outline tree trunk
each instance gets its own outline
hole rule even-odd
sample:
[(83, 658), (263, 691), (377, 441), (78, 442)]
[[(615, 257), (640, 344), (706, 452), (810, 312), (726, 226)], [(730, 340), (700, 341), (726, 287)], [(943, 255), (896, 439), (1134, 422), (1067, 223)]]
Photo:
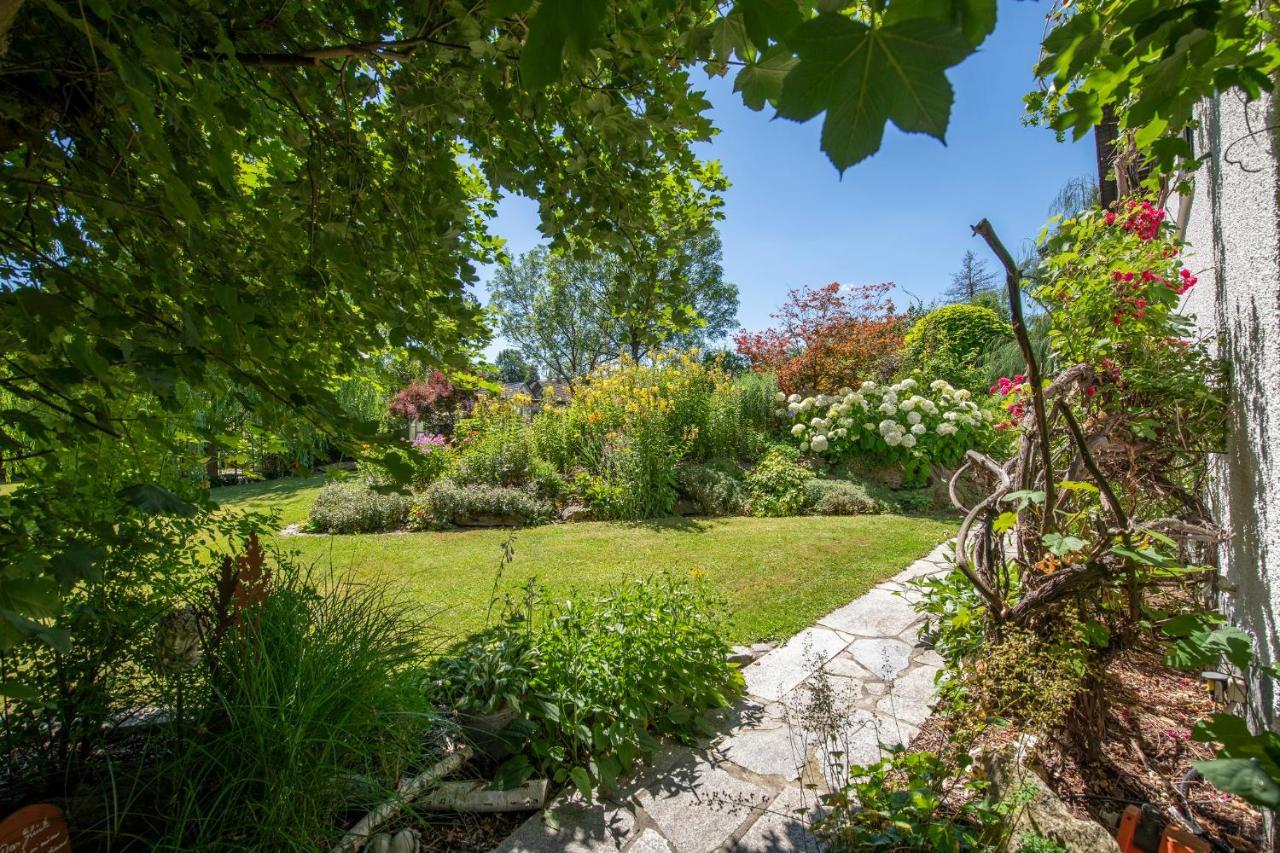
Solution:
[(1095, 126), (1095, 152), (1098, 174), (1098, 182), (1101, 206), (1105, 208), (1118, 200), (1119, 195), (1117, 182), (1110, 177), (1115, 162), (1116, 146), (1118, 138), (1118, 121), (1112, 107), (1104, 107), (1102, 120)]

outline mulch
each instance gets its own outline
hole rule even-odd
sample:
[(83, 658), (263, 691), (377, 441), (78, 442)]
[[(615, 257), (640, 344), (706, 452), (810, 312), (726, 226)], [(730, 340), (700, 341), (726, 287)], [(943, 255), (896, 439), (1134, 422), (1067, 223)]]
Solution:
[[(1113, 830), (1125, 806), (1151, 804), (1158, 813), (1145, 819), (1172, 822), (1175, 811), (1200, 826), (1218, 851), (1255, 851), (1264, 847), (1261, 813), (1239, 797), (1220, 792), (1204, 781), (1184, 782), (1193, 762), (1213, 758), (1213, 747), (1190, 739), (1193, 725), (1221, 709), (1198, 679), (1166, 666), (1159, 648), (1141, 645), (1115, 654), (1106, 668), (1107, 723), (1098, 762), (1086, 765), (1065, 731), (1042, 738), (1034, 761), (1049, 785), (1078, 817), (1093, 819)], [(949, 722), (935, 714), (912, 745), (913, 749), (938, 749), (946, 743)], [(979, 748), (995, 748), (1011, 741), (1017, 734), (1008, 728), (993, 728), (983, 735)]]

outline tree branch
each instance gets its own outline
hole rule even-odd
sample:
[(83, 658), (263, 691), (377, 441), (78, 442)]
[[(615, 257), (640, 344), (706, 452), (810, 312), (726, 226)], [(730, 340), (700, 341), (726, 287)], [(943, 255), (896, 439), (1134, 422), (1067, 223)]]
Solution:
[(989, 221), (985, 218), (971, 228), (974, 234), (983, 238), (1004, 267), (1013, 330), (1027, 364), (1027, 371), (1031, 387), (1042, 462), (1045, 469), (1045, 497), (1041, 531), (1042, 535), (1055, 529), (1054, 513), (1056, 502), (1054, 470), (1049, 435), (1047, 411), (1042, 387), (1043, 379), (1027, 331), (1022, 311), (1021, 292), (1021, 272), (1009, 252), (999, 239)]

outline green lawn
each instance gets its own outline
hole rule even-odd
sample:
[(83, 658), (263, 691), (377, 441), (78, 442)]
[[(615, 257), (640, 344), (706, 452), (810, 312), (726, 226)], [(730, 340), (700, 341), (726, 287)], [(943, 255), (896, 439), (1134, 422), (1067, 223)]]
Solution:
[[(508, 591), (533, 575), (556, 596), (599, 590), (623, 579), (666, 569), (681, 572), (699, 571), (724, 595), (732, 614), (732, 641), (739, 642), (786, 638), (915, 560), (954, 532), (954, 523), (936, 518), (882, 515), (846, 517), (672, 519), (636, 524), (599, 522), (560, 524), (519, 530), (515, 535), (515, 560), (505, 571), (500, 587)], [(303, 561), (363, 577), (386, 579), (439, 615), (435, 622), (451, 636), (482, 626), (507, 530), (468, 530), (452, 532), (342, 536), (275, 537), (275, 545), (299, 553)], [(280, 509), (282, 525), (303, 521), (322, 479), (277, 481), (215, 490), (214, 498), (229, 508)]]

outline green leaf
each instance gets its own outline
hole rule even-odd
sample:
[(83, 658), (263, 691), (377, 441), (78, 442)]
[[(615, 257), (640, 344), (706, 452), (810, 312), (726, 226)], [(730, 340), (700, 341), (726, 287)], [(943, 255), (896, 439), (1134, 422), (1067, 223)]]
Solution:
[(1268, 775), (1256, 759), (1221, 759), (1193, 762), (1194, 768), (1207, 780), (1220, 790), (1237, 795), (1255, 805), (1274, 810), (1280, 807), (1280, 785)]
[(913, 18), (874, 27), (838, 14), (823, 14), (801, 25), (790, 40), (800, 59), (798, 66), (786, 77), (778, 104), (779, 115), (802, 122), (826, 110), (822, 136), (823, 150), (841, 171), (875, 153), (880, 147), (885, 124), (891, 120), (903, 131), (925, 133), (943, 140), (949, 120), (953, 93), (943, 71), (972, 52), (972, 48), (955, 25), (937, 18)]
[(1099, 622), (1091, 620), (1081, 624), (1081, 628), (1084, 639), (1092, 645), (1100, 648), (1104, 648), (1109, 644), (1110, 638), (1110, 631), (1106, 626)]
[(148, 515), (172, 515), (186, 517), (196, 515), (196, 507), (168, 490), (154, 484), (142, 483), (121, 488), (117, 493), (118, 498)]
[(1017, 513), (1011, 512), (1002, 512), (994, 521), (992, 525), (993, 532), (1000, 534), (1004, 533), (1012, 529), (1016, 525), (1018, 517)]
[(757, 48), (762, 49), (772, 41), (784, 41), (804, 19), (800, 6), (793, 0), (738, 0), (734, 9), (735, 13), (740, 10), (747, 34), (751, 41)]
[(1088, 543), (1084, 540), (1078, 537), (1056, 533), (1049, 533), (1042, 536), (1042, 542), (1049, 549), (1051, 553), (1057, 556), (1063, 556), (1069, 553), (1080, 550), (1086, 547)]
[(35, 702), (39, 697), (35, 690), (25, 685), (15, 681), (0, 681), (0, 697), (4, 697), (29, 702)]
[(781, 93), (785, 79), (796, 67), (798, 60), (786, 49), (778, 45), (768, 50), (760, 60), (741, 69), (735, 79), (734, 92), (741, 92), (744, 103), (753, 110), (761, 110), (766, 102), (775, 104)]
[(527, 89), (540, 89), (563, 78), (563, 64), (566, 50), (580, 56), (584, 55), (596, 37), (608, 9), (603, 0), (542, 0), (529, 25), (529, 34), (520, 56), (521, 79)]
[(592, 786), (590, 776), (587, 770), (580, 766), (574, 766), (570, 772), (570, 777), (574, 784), (586, 801), (590, 802), (592, 797)]

